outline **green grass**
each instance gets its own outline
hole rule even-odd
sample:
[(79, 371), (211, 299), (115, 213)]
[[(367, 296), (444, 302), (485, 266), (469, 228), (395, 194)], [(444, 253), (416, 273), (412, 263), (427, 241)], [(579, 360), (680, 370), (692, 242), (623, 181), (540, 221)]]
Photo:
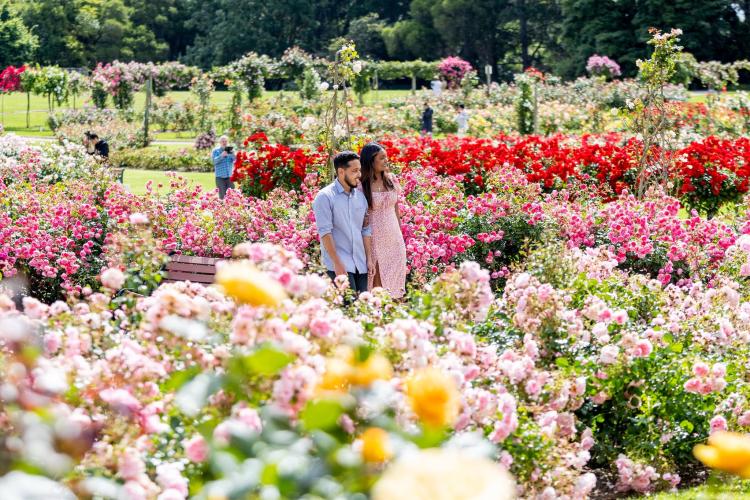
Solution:
[[(135, 194), (145, 194), (147, 182), (153, 181), (153, 186), (156, 192), (161, 193), (166, 193), (169, 189), (170, 179), (165, 172), (158, 171), (126, 169), (124, 173), (123, 184), (130, 191)], [(201, 185), (205, 191), (215, 189), (215, 179), (213, 173), (191, 172), (182, 172), (177, 175), (188, 179), (191, 185)], [(159, 183), (163, 186), (158, 188)]]
[(681, 490), (675, 493), (663, 493), (654, 495), (650, 498), (653, 500), (750, 500), (750, 481), (742, 481), (738, 479), (730, 479), (722, 481), (718, 478), (710, 478), (709, 484)]
[[(30, 100), (29, 127), (26, 126), (26, 118), (27, 98), (26, 94), (21, 92), (0, 96), (0, 121), (6, 131), (25, 136), (52, 136), (47, 123), (49, 112), (47, 97), (31, 95)], [(365, 96), (365, 103), (386, 102), (396, 98), (402, 98), (409, 94), (409, 90), (382, 90), (377, 92), (372, 91)], [(228, 107), (231, 100), (231, 93), (227, 91), (217, 91), (212, 94), (211, 103), (223, 111)], [(157, 134), (159, 140), (192, 140), (194, 135), (189, 132), (177, 133), (171, 132)], [(192, 97), (191, 93), (187, 91), (172, 91), (166, 96), (178, 102), (183, 102)], [(134, 106), (137, 112), (142, 112), (145, 102), (145, 91), (136, 93)], [(88, 94), (76, 98), (76, 108), (91, 106)], [(278, 96), (281, 91), (265, 91), (262, 98), (267, 100)], [(55, 106), (55, 110), (73, 108), (72, 99), (61, 107)], [(284, 94), (296, 98), (297, 93), (292, 91), (284, 91)], [(111, 100), (107, 103), (111, 106)]]

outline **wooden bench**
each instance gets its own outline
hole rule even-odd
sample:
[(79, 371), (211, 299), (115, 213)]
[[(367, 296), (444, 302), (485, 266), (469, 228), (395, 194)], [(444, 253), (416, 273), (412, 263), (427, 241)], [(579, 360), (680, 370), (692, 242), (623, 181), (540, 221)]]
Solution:
[(216, 272), (216, 262), (223, 259), (180, 255), (172, 255), (166, 267), (167, 274), (165, 282), (169, 283), (179, 281), (187, 281), (208, 285), (213, 283)]

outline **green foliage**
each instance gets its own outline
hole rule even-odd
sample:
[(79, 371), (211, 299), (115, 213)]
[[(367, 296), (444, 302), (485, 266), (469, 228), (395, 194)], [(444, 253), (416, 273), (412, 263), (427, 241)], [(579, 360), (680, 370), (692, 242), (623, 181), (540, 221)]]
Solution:
[(529, 78), (524, 77), (518, 78), (518, 86), (520, 91), (515, 104), (516, 119), (517, 129), (519, 133), (525, 135), (534, 133), (534, 98), (532, 84)]
[(142, 170), (211, 172), (213, 168), (207, 153), (191, 149), (175, 149), (146, 148), (144, 149), (123, 149), (112, 151), (110, 157), (112, 165), (122, 168), (126, 168)]
[(22, 19), (8, 0), (3, 0), (0, 3), (0, 62), (3, 66), (8, 65), (13, 65), (18, 66), (33, 60), (34, 56), (39, 45), (38, 37), (24, 24)]

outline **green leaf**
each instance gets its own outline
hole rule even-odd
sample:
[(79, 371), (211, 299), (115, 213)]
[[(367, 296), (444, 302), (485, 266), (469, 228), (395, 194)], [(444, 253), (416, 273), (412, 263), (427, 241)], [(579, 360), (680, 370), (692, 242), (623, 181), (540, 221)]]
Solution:
[(682, 343), (677, 342), (670, 345), (669, 348), (672, 351), (676, 353), (681, 353), (683, 349), (683, 347)]
[(674, 341), (675, 340), (673, 335), (670, 333), (668, 333), (663, 336), (664, 343), (665, 342), (668, 344), (672, 344)]
[(335, 428), (338, 424), (338, 420), (345, 411), (339, 401), (330, 399), (321, 399), (308, 402), (301, 414), (301, 420), (304, 427), (308, 431), (317, 429), (324, 430), (329, 430)]
[(562, 358), (558, 358), (554, 361), (557, 366), (562, 368), (570, 366), (569, 365), (569, 361), (565, 358), (564, 358), (560, 357)]
[(243, 363), (246, 369), (251, 373), (263, 376), (270, 376), (278, 373), (294, 359), (293, 356), (285, 352), (270, 344), (265, 344), (249, 355), (243, 358)]
[(694, 430), (694, 426), (690, 421), (684, 420), (680, 423), (680, 427), (682, 428), (689, 433), (690, 433)]
[(196, 365), (187, 369), (179, 371), (173, 372), (167, 380), (161, 384), (161, 390), (163, 393), (175, 391), (181, 387), (187, 382), (195, 377), (200, 371), (200, 366)]

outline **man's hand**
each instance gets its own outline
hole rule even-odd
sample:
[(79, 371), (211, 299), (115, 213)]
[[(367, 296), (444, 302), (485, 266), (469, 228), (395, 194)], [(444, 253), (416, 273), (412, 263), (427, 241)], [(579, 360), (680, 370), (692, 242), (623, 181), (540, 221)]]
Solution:
[(347, 272), (345, 266), (338, 260), (334, 262), (334, 269), (336, 276), (347, 275)]
[(222, 152), (221, 157), (223, 158), (227, 156), (229, 154), (226, 151), (226, 150)]

